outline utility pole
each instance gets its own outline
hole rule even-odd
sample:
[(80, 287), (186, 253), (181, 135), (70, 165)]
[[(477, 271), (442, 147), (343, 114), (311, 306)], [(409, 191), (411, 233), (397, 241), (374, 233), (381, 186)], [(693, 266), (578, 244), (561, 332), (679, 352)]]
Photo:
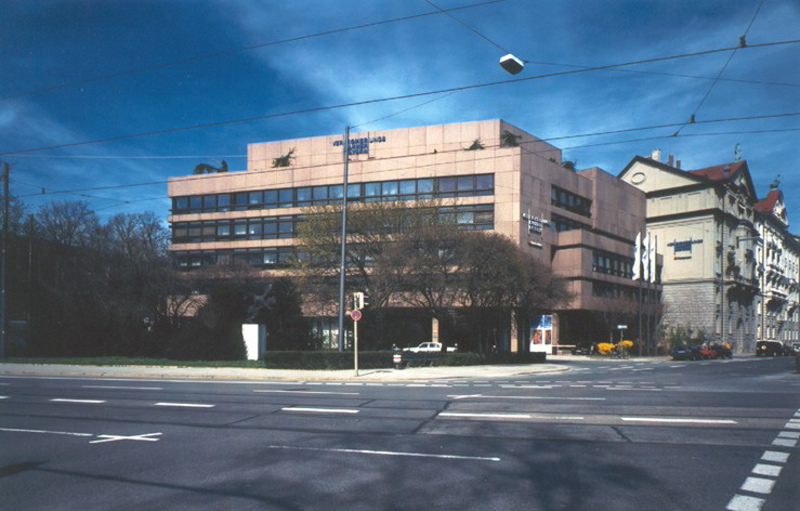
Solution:
[(339, 300), (338, 323), (338, 350), (342, 353), (345, 339), (344, 330), (345, 300), (346, 251), (347, 202), (348, 198), (349, 149), (349, 133), (350, 127), (346, 125), (343, 142), (343, 184), (341, 220), (341, 237), (340, 246), (341, 250), (340, 259)]
[(0, 358), (6, 357), (7, 335), (7, 302), (6, 298), (7, 284), (7, 251), (9, 220), (9, 163), (3, 162), (3, 213), (2, 236), (0, 240), (0, 342)]

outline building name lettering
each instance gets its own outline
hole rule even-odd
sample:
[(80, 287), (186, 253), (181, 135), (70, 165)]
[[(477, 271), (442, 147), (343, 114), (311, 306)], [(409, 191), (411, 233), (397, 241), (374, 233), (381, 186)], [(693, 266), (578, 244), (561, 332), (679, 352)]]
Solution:
[[(386, 136), (376, 136), (374, 137), (369, 137), (353, 138), (348, 140), (348, 154), (352, 155), (357, 154), (369, 154), (369, 147), (371, 143), (386, 142)], [(339, 147), (345, 144), (343, 140), (336, 140), (331, 144), (335, 147)]]
[(674, 252), (674, 259), (691, 259), (693, 245), (703, 243), (703, 239), (696, 239), (690, 238), (687, 240), (674, 240), (666, 245), (673, 248)]

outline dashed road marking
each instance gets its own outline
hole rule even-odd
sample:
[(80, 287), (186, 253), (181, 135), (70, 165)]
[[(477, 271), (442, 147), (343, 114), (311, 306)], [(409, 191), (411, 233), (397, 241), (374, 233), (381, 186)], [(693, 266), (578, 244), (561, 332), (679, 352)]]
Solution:
[(328, 408), (300, 407), (285, 407), (281, 409), (284, 411), (298, 412), (317, 413), (342, 414), (358, 414), (360, 410), (354, 409)]
[[(747, 477), (741, 486), (740, 491), (763, 496), (771, 493), (783, 469), (783, 465), (788, 462), (791, 453), (767, 449), (760, 458), (761, 462), (757, 463), (751, 471), (752, 475)], [(735, 494), (725, 508), (729, 511), (760, 511), (767, 499), (749, 495)], [(797, 444), (800, 433), (793, 431), (780, 431), (772, 443), (773, 446), (794, 448)], [(785, 426), (790, 429), (792, 424), (795, 419), (791, 419)], [(800, 414), (800, 409), (794, 415)]]
[(167, 407), (172, 407), (195, 408), (212, 408), (216, 406), (212, 404), (188, 403), (161, 402), (159, 402), (154, 404), (154, 406)]
[(669, 418), (647, 417), (621, 417), (622, 421), (635, 422), (668, 423), (704, 424), (738, 424), (737, 421), (729, 419), (703, 419), (681, 418)]
[(58, 398), (54, 398), (49, 400), (52, 402), (66, 403), (81, 404), (102, 404), (106, 402), (105, 400), (81, 399)]
[(289, 446), (271, 445), (270, 449), (276, 449), (323, 452), (351, 454), (357, 454), (408, 457), (444, 459), (462, 460), (485, 461), (499, 462), (502, 459), (498, 457), (484, 457), (457, 455), (394, 451), (365, 450), (359, 449), (323, 448), (303, 447)]
[(525, 419), (532, 420), (536, 419), (555, 420), (585, 420), (585, 417), (575, 416), (549, 416), (526, 414), (509, 414), (487, 413), (473, 413), (451, 412), (442, 412), (437, 415), (440, 417), (467, 418), (478, 418), (501, 419)]
[(741, 490), (753, 493), (764, 494), (770, 494), (776, 481), (771, 479), (767, 479), (758, 477), (747, 477), (747, 478), (740, 488)]
[(254, 390), (254, 393), (261, 393), (284, 394), (296, 394), (319, 395), (340, 395), (357, 396), (361, 394), (357, 392), (339, 392), (313, 391), (291, 390)]
[(0, 431), (5, 432), (29, 433), (40, 434), (64, 435), (67, 436), (88, 437), (92, 437), (96, 435), (87, 433), (69, 432), (60, 431), (38, 430), (31, 429), (11, 428), (0, 428)]

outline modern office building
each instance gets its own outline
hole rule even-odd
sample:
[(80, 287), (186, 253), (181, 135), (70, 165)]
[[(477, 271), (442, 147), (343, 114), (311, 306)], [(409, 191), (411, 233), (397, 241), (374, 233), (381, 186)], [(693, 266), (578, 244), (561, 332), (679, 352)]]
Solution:
[[(609, 340), (602, 319), (616, 323), (620, 313), (634, 310), (639, 287), (632, 280), (633, 240), (645, 227), (645, 193), (599, 168), (569, 170), (562, 163), (561, 150), (501, 120), (481, 121), (350, 134), (348, 147), (349, 173), (347, 192), (349, 201), (408, 201), (438, 197), (465, 229), (492, 230), (506, 235), (569, 282), (576, 298), (561, 310), (553, 311), (552, 339), (562, 344)], [(297, 249), (295, 235), (297, 223), (308, 206), (341, 203), (343, 192), (343, 135), (333, 135), (250, 144), (246, 171), (183, 176), (169, 179), (168, 192), (172, 200), (172, 252), (179, 267), (189, 269), (242, 260), (269, 273), (280, 272)], [(527, 350), (527, 339), (510, 328), (499, 348), (515, 352)]]

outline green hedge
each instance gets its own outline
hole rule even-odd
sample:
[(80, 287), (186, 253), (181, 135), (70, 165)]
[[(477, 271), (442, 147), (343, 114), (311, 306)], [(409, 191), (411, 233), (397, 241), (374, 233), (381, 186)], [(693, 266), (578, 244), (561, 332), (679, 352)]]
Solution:
[[(267, 351), (262, 360), (255, 361), (245, 360), (230, 360), (214, 361), (158, 359), (115, 357), (57, 358), (12, 358), (0, 359), (1, 363), (83, 365), (104, 366), (146, 366), (213, 367), (330, 370), (352, 369), (354, 365), (353, 351)], [(433, 365), (438, 366), (461, 366), (495, 364), (527, 364), (539, 362), (534, 354), (497, 353), (486, 355), (475, 353), (454, 353), (440, 354), (436, 353), (431, 359), (418, 359), (411, 361), (411, 366)], [(393, 367), (393, 351), (377, 351), (359, 352), (359, 369), (376, 369)]]

